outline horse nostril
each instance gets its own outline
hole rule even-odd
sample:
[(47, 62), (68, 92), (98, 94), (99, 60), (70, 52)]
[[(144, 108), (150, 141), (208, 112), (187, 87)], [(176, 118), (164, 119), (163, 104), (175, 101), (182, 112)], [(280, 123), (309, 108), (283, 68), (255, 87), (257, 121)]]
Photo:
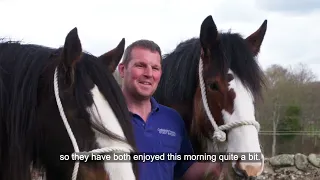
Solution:
[(232, 163), (232, 167), (235, 172), (238, 176), (244, 177), (248, 177), (246, 171), (242, 169), (241, 169), (239, 165), (240, 161), (239, 160), (237, 161)]
[(263, 164), (261, 163), (255, 163), (243, 162), (238, 160), (238, 161), (233, 163), (233, 168), (235, 172), (238, 176), (245, 177), (245, 179), (255, 179), (255, 177), (259, 176), (261, 173), (263, 169)]

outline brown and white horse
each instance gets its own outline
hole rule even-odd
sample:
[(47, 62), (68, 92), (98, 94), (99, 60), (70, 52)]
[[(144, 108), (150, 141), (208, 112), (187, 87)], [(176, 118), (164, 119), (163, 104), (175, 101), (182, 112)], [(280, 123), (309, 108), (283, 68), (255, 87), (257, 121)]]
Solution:
[[(246, 38), (243, 38), (240, 34), (228, 32), (218, 32), (217, 28), (211, 16), (209, 16), (201, 23), (200, 38), (193, 38), (180, 43), (173, 52), (164, 55), (162, 63), (163, 74), (157, 90), (154, 96), (160, 103), (171, 107), (177, 110), (185, 121), (185, 124), (191, 138), (195, 153), (213, 152), (220, 153), (246, 153), (246, 160), (240, 160), (232, 162), (232, 167), (238, 176), (249, 177), (254, 177), (258, 176), (262, 173), (264, 166), (264, 159), (261, 151), (258, 133), (260, 128), (255, 116), (255, 111), (254, 104), (255, 98), (259, 98), (264, 82), (264, 75), (255, 58), (258, 54), (267, 28), (267, 21), (264, 22), (259, 29)], [(254, 162), (248, 161), (248, 153), (258, 153), (261, 160)]]

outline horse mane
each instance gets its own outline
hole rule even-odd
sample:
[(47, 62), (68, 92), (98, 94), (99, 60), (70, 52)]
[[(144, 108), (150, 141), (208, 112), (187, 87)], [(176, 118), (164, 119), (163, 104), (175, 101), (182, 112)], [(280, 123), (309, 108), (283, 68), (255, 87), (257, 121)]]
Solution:
[[(28, 177), (29, 172), (19, 172), (14, 168), (29, 167), (29, 162), (34, 158), (29, 155), (35, 151), (39, 151), (35, 145), (40, 143), (39, 141), (40, 131), (37, 119), (37, 108), (39, 101), (38, 94), (39, 86), (46, 89), (50, 94), (48, 99), (54, 99), (53, 86), (53, 78), (54, 68), (61, 62), (54, 58), (60, 56), (63, 48), (56, 49), (38, 45), (28, 44), (22, 44), (17, 41), (0, 41), (0, 67), (4, 68), (0, 72), (0, 82), (11, 81), (5, 84), (11, 84), (11, 87), (5, 87), (0, 84), (0, 93), (1, 101), (6, 103), (1, 104), (1, 130), (0, 138), (2, 153), (0, 150), (0, 168), (4, 169), (8, 164), (1, 164), (3, 159), (8, 159), (12, 167), (5, 168), (18, 174), (11, 176), (15, 179)], [(75, 77), (75, 97), (78, 107), (85, 109), (86, 99), (81, 100), (90, 94), (84, 78), (89, 76), (98, 87), (101, 92), (108, 101), (118, 120), (130, 145), (135, 148), (135, 144), (133, 139), (129, 112), (119, 86), (111, 73), (93, 56), (88, 53), (83, 53), (81, 59), (76, 66)], [(88, 117), (84, 120), (99, 131), (110, 137), (114, 136), (108, 131), (103, 129), (103, 124), (94, 124)], [(39, 84), (40, 78), (47, 78), (45, 84)], [(5, 71), (10, 68), (10, 72)], [(62, 102), (65, 97), (61, 97)], [(45, 74), (50, 76), (45, 77)]]
[[(4, 127), (5, 125), (3, 119), (3, 112), (4, 112), (2, 108), (4, 103), (3, 98), (4, 100), (3, 96), (4, 94), (3, 92), (5, 87), (4, 86), (3, 82), (1, 78), (1, 73), (2, 75), (3, 70), (0, 65), (0, 169), (2, 167), (2, 163), (1, 162), (2, 162), (3, 150), (2, 151), (3, 147), (3, 146), (6, 142), (4, 138), (6, 137), (6, 132), (4, 131)], [(1, 172), (0, 170), (0, 178), (2, 177)]]
[[(164, 54), (162, 62), (162, 77), (159, 83), (158, 89), (154, 95), (160, 103), (173, 103), (184, 102), (193, 99), (195, 92), (197, 83), (199, 59), (200, 59), (201, 46), (199, 38), (194, 37), (178, 44), (176, 48), (170, 53)], [(219, 47), (220, 52), (216, 50), (219, 54), (215, 60), (217, 65), (219, 66), (216, 70), (223, 72), (224, 67), (230, 66), (229, 67), (245, 86), (247, 88), (251, 91), (253, 95), (261, 96), (261, 89), (264, 84), (264, 75), (257, 62), (245, 41), (240, 34), (228, 32), (220, 32), (219, 35), (220, 42)]]
[(200, 56), (200, 52), (201, 48), (199, 38), (192, 38), (178, 44), (176, 48), (170, 53), (163, 55), (162, 66), (162, 76), (157, 89), (154, 95), (160, 103), (166, 102), (167, 103), (174, 103), (178, 102), (192, 99), (196, 89), (198, 65)]

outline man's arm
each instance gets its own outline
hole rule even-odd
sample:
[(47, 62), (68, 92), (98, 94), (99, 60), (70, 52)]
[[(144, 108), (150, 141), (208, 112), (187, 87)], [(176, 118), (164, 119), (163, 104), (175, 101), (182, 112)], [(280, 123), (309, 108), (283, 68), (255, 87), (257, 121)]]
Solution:
[[(188, 161), (184, 161), (182, 160), (177, 162), (175, 166), (174, 172), (174, 178), (177, 179), (181, 179), (188, 170), (190, 168), (197, 162), (192, 160)], [(189, 139), (186, 131), (184, 127), (182, 127), (182, 141), (180, 147), (180, 151), (178, 152), (180, 155), (187, 154), (191, 154), (195, 153), (193, 151), (192, 145)]]
[[(207, 171), (211, 171), (215, 176), (219, 175), (221, 171), (221, 167), (219, 163), (204, 162), (188, 161), (178, 161), (175, 167), (175, 179), (190, 180), (202, 180), (204, 176)], [(192, 145), (188, 137), (184, 124), (183, 123), (182, 130), (182, 139), (180, 151), (179, 153), (184, 154), (194, 154), (193, 150)]]

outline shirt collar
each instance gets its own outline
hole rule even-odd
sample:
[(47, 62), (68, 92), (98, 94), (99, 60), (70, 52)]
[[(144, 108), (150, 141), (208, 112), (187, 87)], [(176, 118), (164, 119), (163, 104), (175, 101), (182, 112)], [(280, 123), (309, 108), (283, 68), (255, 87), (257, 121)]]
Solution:
[(157, 112), (159, 109), (159, 104), (152, 96), (151, 99), (151, 111), (153, 112)]
[[(151, 113), (153, 113), (159, 111), (159, 103), (152, 97), (150, 98), (151, 106)], [(129, 112), (132, 116), (134, 113), (133, 114), (130, 110)]]

